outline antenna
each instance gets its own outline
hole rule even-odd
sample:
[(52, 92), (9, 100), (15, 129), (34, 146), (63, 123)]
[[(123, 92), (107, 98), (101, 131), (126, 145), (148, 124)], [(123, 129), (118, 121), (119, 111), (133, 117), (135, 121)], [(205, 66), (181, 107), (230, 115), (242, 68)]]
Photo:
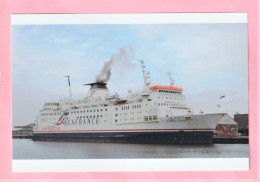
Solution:
[(148, 80), (149, 77), (150, 79), (150, 72), (146, 72), (145, 70), (144, 61), (142, 60), (138, 60), (141, 64), (143, 74), (143, 78), (144, 82), (143, 91), (147, 91), (148, 93), (149, 89), (149, 86), (151, 82), (151, 81)]
[(170, 81), (170, 85), (173, 86), (174, 84), (174, 80), (172, 79), (171, 72), (168, 72), (169, 79)]
[(70, 82), (70, 76), (63, 76), (68, 78), (68, 82), (69, 88), (70, 99), (72, 99), (72, 94)]

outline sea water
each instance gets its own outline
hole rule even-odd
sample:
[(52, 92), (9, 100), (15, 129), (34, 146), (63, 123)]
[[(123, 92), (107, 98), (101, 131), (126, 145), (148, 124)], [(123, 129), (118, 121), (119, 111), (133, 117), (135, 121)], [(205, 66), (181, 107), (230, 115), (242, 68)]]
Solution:
[(65, 142), (43, 141), (34, 141), (30, 139), (13, 139), (13, 159), (122, 159), (145, 158), (244, 158), (248, 157), (249, 145), (247, 144), (223, 144), (201, 145), (185, 145), (163, 144), (137, 144), (115, 143), (99, 143), (77, 142)]

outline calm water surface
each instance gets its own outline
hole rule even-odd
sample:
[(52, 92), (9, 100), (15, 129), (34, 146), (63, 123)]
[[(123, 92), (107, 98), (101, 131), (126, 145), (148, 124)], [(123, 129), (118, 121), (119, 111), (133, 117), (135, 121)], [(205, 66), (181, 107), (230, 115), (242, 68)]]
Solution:
[(29, 139), (13, 139), (13, 159), (100, 159), (143, 158), (243, 158), (248, 157), (248, 144), (224, 144), (202, 145), (169, 145), (147, 144), (130, 144), (108, 143), (98, 143), (76, 142), (60, 142), (38, 141), (33, 141)]

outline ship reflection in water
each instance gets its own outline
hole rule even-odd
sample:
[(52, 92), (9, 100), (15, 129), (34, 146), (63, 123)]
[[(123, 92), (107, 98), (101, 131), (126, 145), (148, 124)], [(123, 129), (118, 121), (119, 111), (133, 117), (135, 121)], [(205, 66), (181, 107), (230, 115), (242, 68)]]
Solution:
[(33, 141), (29, 139), (13, 139), (13, 159), (116, 159), (147, 158), (248, 158), (248, 144), (224, 144), (202, 145), (176, 145), (144, 144), (131, 144), (109, 143), (98, 143), (76, 142), (61, 142)]

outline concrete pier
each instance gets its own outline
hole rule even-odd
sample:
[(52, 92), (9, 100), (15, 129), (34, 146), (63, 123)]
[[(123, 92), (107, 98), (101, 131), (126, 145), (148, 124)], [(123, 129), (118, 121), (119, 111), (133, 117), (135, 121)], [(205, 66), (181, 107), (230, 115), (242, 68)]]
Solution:
[(212, 139), (212, 143), (215, 144), (248, 144), (249, 142), (248, 136), (239, 136), (235, 137), (213, 137)]

